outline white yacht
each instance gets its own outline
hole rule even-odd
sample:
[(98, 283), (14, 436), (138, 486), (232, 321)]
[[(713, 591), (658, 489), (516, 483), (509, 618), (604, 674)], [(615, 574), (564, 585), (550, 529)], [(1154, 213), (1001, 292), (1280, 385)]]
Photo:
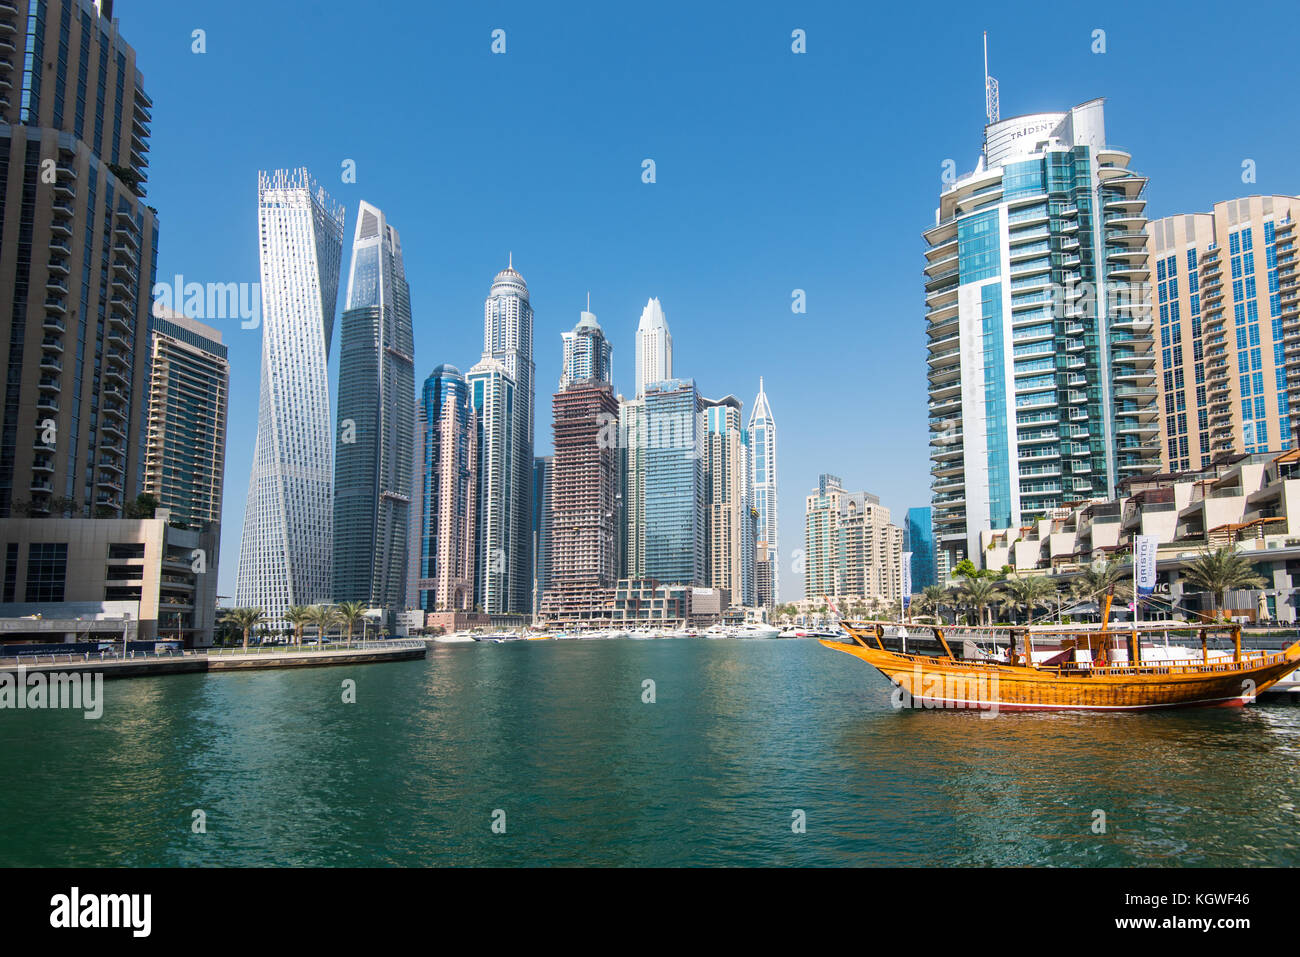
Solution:
[(745, 623), (731, 629), (732, 636), (739, 638), (776, 638), (780, 636), (779, 630), (768, 625), (755, 623)]

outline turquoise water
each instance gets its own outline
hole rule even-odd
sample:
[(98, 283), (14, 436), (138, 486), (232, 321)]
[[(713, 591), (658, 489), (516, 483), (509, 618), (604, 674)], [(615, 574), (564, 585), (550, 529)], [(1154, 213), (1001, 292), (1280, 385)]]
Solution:
[[(0, 749), (6, 773), (0, 796), (0, 863), (8, 865), (1300, 865), (1300, 708), (1283, 705), (1231, 710), (1105, 715), (979, 715), (891, 709), (887, 681), (862, 663), (809, 641), (682, 640), (441, 645), (425, 661), (293, 671), (176, 676), (107, 682), (104, 717), (88, 722), (77, 712), (0, 710)], [(206, 812), (206, 834), (191, 833), (195, 808)], [(342, 682), (356, 682), (356, 703), (344, 704)], [(642, 702), (644, 680), (654, 680), (655, 703)], [(1093, 834), (1096, 809), (1105, 812), (1106, 833)], [(492, 832), (495, 811), (504, 811), (505, 834)], [(805, 833), (792, 830), (795, 811), (805, 812)]]

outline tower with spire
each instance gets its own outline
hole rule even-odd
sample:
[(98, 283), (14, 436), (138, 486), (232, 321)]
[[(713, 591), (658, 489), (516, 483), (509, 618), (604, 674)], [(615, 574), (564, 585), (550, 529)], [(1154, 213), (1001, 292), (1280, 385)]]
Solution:
[(761, 375), (760, 386), (748, 424), (752, 451), (751, 461), (754, 507), (757, 512), (757, 525), (755, 539), (755, 579), (758, 604), (772, 608), (777, 603), (779, 595), (779, 558), (777, 468), (777, 440), (776, 427)]
[[(498, 435), (487, 430), (479, 447), (482, 461), (499, 461), (504, 471), (502, 490), (503, 500), (497, 504), (480, 500), (480, 511), (496, 507), (503, 510), (496, 525), (501, 529), (495, 542), (475, 553), (480, 572), (500, 583), (500, 599), (493, 612), (526, 615), (531, 611), (532, 548), (531, 535), (534, 441), (534, 406), (533, 315), (526, 281), (514, 268), (512, 251), (506, 269), (496, 274), (484, 307), (484, 346), (481, 367), (496, 363), (512, 387), (513, 395), (506, 414), (510, 425)], [(478, 395), (474, 406), (479, 409)]]
[(580, 319), (572, 330), (561, 334), (563, 343), (563, 364), (558, 390), (563, 391), (574, 383), (587, 381), (613, 385), (612, 344), (606, 337), (595, 316), (590, 310), (590, 293), (588, 293), (587, 309), (580, 313)]
[(673, 379), (672, 339), (659, 298), (650, 298), (642, 312), (636, 334), (636, 398), (644, 397), (647, 385)]

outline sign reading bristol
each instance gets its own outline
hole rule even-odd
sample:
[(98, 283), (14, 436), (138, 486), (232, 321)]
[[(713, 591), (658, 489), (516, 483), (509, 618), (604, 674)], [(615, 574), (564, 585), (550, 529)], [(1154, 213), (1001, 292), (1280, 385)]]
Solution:
[(1156, 571), (1157, 537), (1151, 536), (1137, 535), (1134, 542), (1135, 578), (1139, 595), (1149, 595), (1154, 591), (1156, 583)]

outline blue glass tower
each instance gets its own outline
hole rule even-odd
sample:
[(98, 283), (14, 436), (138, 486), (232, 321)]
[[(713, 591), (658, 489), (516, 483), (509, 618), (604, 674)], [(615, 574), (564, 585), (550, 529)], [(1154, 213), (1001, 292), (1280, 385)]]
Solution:
[(903, 530), (903, 552), (911, 552), (911, 588), (914, 593), (919, 592), (924, 588), (936, 584), (936, 572), (934, 538), (932, 524), (932, 513), (930, 507), (915, 507), (908, 510)]
[(644, 430), (638, 440), (644, 443), (645, 549), (644, 575), (664, 583), (706, 585), (703, 458), (704, 442), (701, 399), (693, 380), (667, 380), (646, 386), (644, 401)]

